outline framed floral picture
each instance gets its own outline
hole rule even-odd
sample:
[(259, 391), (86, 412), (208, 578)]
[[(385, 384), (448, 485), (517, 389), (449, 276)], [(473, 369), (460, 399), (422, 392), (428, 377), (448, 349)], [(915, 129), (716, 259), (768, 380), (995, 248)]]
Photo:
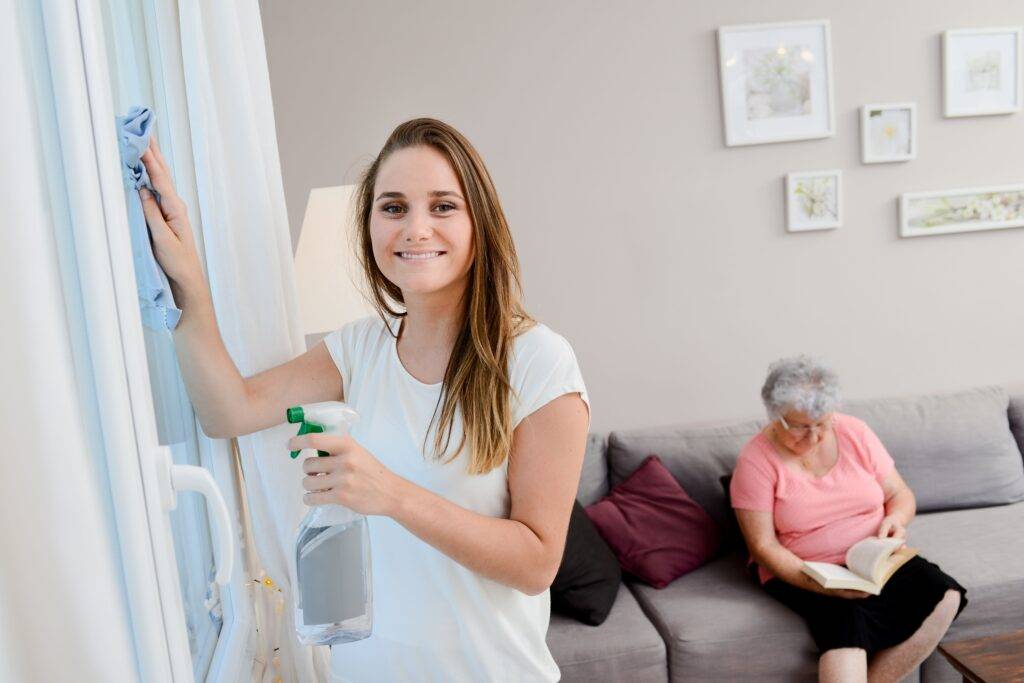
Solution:
[(944, 116), (949, 117), (973, 116), (1012, 113), (1022, 109), (1022, 33), (1024, 29), (1020, 26), (998, 28), (947, 30), (943, 35), (943, 64)]
[(916, 155), (916, 106), (912, 102), (902, 104), (874, 104), (864, 105), (861, 110), (862, 162), (866, 164), (912, 160)]
[(830, 36), (830, 26), (827, 20), (726, 26), (718, 28), (720, 80), (726, 146), (734, 146), (829, 137), (835, 134)]
[(982, 230), (991, 230), (1024, 226), (1024, 184), (928, 192), (904, 193), (899, 198), (901, 238)]
[(841, 170), (824, 170), (820, 171), (796, 172), (787, 174), (785, 182), (786, 196), (787, 230), (791, 232), (796, 232), (836, 228), (841, 225)]

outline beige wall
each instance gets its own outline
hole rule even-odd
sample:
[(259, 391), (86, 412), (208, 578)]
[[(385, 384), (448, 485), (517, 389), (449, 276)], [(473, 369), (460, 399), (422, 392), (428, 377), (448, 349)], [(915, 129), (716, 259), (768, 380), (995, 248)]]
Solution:
[[(595, 430), (750, 415), (760, 411), (758, 392), (767, 364), (781, 355), (804, 351), (833, 362), (850, 398), (950, 389), (1024, 379), (1024, 229), (906, 239), (897, 237), (898, 193), (1024, 181), (1024, 114), (944, 120), (941, 115), (940, 35), (943, 29), (1024, 23), (1020, 4), (1011, 0), (937, 3), (930, 0), (850, 2), (658, 2), (360, 2), (263, 0), (263, 15), (284, 179), (294, 240), (310, 188), (353, 182), (396, 124), (413, 116), (432, 115), (454, 124), (476, 144), (496, 181), (520, 251), (528, 308), (574, 344), (592, 397)], [(727, 148), (723, 144), (715, 30), (722, 24), (829, 18), (832, 29), (837, 135), (821, 140)], [(843, 169), (844, 225), (836, 231), (787, 235), (784, 228), (783, 176), (791, 170)], [(867, 102), (918, 102), (920, 154), (911, 163), (864, 166), (859, 161), (859, 106)]]

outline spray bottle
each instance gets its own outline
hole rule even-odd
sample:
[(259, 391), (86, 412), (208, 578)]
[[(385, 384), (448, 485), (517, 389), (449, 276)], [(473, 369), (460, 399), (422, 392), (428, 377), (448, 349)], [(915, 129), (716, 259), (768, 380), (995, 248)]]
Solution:
[[(368, 637), (372, 631), (372, 592), (370, 544), (366, 517), (338, 504), (326, 504), (312, 507), (299, 525), (296, 543), (296, 559), (295, 622), (299, 641), (305, 645), (330, 645), (356, 641)], [(287, 408), (288, 423), (301, 423), (298, 435), (309, 433), (346, 434), (358, 416), (354, 410), (342, 402), (328, 401)], [(292, 451), (290, 455), (294, 460), (301, 451)], [(319, 456), (329, 456), (328, 452), (318, 451)]]

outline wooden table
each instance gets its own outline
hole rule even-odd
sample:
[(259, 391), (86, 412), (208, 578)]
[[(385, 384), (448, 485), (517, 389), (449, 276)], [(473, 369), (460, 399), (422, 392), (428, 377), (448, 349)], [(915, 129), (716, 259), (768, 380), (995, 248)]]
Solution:
[(975, 683), (1024, 683), (1024, 629), (1014, 632), (986, 637), (941, 644), (937, 647), (955, 669), (962, 674), (963, 680)]

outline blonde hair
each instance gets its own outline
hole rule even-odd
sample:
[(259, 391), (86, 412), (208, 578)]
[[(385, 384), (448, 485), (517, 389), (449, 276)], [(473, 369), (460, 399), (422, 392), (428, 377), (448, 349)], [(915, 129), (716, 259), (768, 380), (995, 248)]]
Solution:
[(370, 233), (370, 221), (375, 183), (382, 163), (395, 151), (424, 144), (444, 154), (459, 179), (473, 227), (473, 257), (468, 276), (470, 280), (463, 298), (462, 325), (454, 344), (442, 384), (442, 392), (430, 424), (438, 419), (434, 440), (434, 457), (438, 460), (450, 445), (456, 410), (461, 408), (463, 431), (458, 446), (446, 462), (456, 458), (468, 441), (470, 449), (469, 474), (485, 474), (503, 463), (512, 446), (511, 395), (508, 366), (514, 338), (534, 323), (522, 307), (519, 263), (511, 234), (490, 175), (479, 155), (468, 140), (450, 125), (432, 118), (419, 118), (402, 123), (394, 130), (371, 165), (364, 172), (356, 189), (356, 249), (367, 281), (371, 302), (386, 323), (388, 315), (401, 318), (406, 314), (395, 306), (404, 304), (402, 290), (384, 276), (374, 257)]

